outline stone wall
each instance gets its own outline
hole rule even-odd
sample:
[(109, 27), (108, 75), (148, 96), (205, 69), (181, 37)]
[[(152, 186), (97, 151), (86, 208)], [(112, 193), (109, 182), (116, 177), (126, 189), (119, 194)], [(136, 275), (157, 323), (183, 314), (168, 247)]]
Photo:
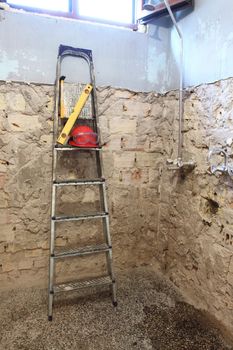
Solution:
[[(1, 127), (0, 150), (0, 184), (1, 192), (0, 215), (1, 228), (0, 237), (0, 288), (16, 288), (22, 286), (47, 285), (48, 265), (48, 241), (50, 230), (50, 224), (52, 141), (52, 133), (54, 101), (54, 87), (13, 83), (1, 83), (0, 90)], [(159, 196), (158, 192), (159, 170), (167, 140), (160, 137), (168, 130), (167, 122), (161, 122), (160, 116), (163, 109), (163, 97), (152, 93), (148, 94), (105, 88), (98, 91), (101, 130), (104, 145), (103, 158), (106, 177), (108, 181), (111, 228), (114, 251), (114, 261), (117, 269), (124, 269), (139, 265), (152, 263), (154, 256)], [(86, 223), (58, 227), (57, 246), (85, 245), (100, 238), (101, 227), (98, 222)], [(84, 193), (73, 190), (60, 192), (61, 204), (57, 210), (82, 211), (87, 212), (89, 207), (93, 212), (98, 206), (98, 198), (93, 188), (87, 188)], [(75, 260), (56, 265), (61, 279), (74, 277), (74, 272), (80, 277), (102, 272), (105, 265), (102, 258), (82, 259)], [(62, 157), (63, 166), (68, 169), (67, 177), (90, 176), (94, 164), (91, 154), (79, 154), (74, 163), (70, 154)]]
[[(215, 146), (225, 146), (231, 154), (232, 122), (233, 78), (212, 84), (200, 86), (186, 91), (183, 133), (184, 137), (184, 160), (196, 160), (197, 166), (193, 171), (169, 171), (165, 161), (177, 158), (178, 110), (178, 92), (170, 92), (164, 95), (152, 93), (140, 93), (106, 87), (98, 89), (98, 98), (101, 130), (104, 147), (103, 156), (105, 172), (108, 184), (111, 225), (116, 270), (151, 264), (158, 267), (172, 279), (190, 303), (207, 310), (232, 331), (233, 327), (233, 258), (233, 209), (232, 180), (227, 176), (209, 173), (207, 158), (209, 149)], [(51, 149), (52, 139), (53, 87), (12, 83), (1, 83), (0, 88), (1, 125), (0, 152), (0, 189), (1, 193), (0, 214), (1, 229), (0, 236), (0, 274), (1, 288), (12, 288), (24, 286), (47, 286), (48, 258), (48, 240), (50, 227)], [(88, 236), (93, 242), (100, 229), (96, 222), (90, 226), (86, 224), (58, 230), (57, 244), (61, 247), (77, 244), (86, 244)], [(72, 278), (75, 273), (82, 277), (104, 269), (104, 261), (100, 259), (80, 259), (77, 264), (73, 261), (57, 266), (61, 277)], [(90, 203), (93, 209), (99, 207), (95, 191), (91, 188), (82, 193), (71, 192), (59, 194), (62, 201), (61, 209), (87, 209)], [(91, 165), (86, 155), (76, 161), (68, 175), (75, 177), (83, 169), (89, 170)], [(72, 163), (71, 158), (60, 159), (68, 166)]]
[(39, 282), (44, 286), (47, 266), (50, 194), (51, 168), (51, 139), (53, 100), (53, 89), (47, 85), (42, 87), (11, 83), (7, 84), (1, 83), (0, 88), (1, 125), (0, 154), (1, 202), (0, 206), (1, 230), (0, 236), (1, 268), (0, 272), (1, 288), (10, 288), (31, 285)]
[[(207, 310), (225, 325), (232, 333), (233, 327), (233, 179), (226, 175), (218, 173), (212, 175), (209, 170), (210, 165), (207, 160), (209, 150), (216, 146), (225, 148), (232, 159), (233, 95), (233, 78), (207, 85), (203, 85), (186, 91), (183, 134), (184, 138), (184, 156), (186, 160), (195, 159), (197, 166), (193, 172), (177, 172), (165, 170), (163, 173), (160, 209), (160, 228), (157, 233), (158, 255), (164, 270), (183, 293), (189, 302), (198, 307)], [(215, 156), (212, 160), (212, 164), (223, 163), (223, 157)]]

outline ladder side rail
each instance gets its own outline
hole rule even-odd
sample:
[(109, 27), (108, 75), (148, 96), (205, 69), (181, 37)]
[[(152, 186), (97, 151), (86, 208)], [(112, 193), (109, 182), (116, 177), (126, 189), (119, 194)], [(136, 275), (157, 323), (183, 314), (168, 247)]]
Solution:
[(56, 180), (57, 153), (55, 149), (56, 142), (58, 130), (58, 121), (59, 101), (60, 79), (61, 65), (61, 61), (59, 57), (57, 61), (56, 73), (55, 96), (54, 118), (53, 123), (53, 133), (52, 156), (53, 154), (52, 163), (52, 182), (51, 205), (51, 220), (50, 239), (50, 247), (49, 270), (49, 291), (48, 314), (48, 318), (51, 322), (52, 318), (53, 305), (54, 293), (54, 280), (55, 262), (53, 256), (54, 256), (55, 242), (55, 235), (56, 223), (52, 219), (55, 215), (56, 205), (56, 188), (53, 184)]
[[(95, 127), (94, 131), (98, 134), (99, 144), (102, 145), (101, 136), (99, 128), (99, 120), (97, 100), (97, 94), (95, 81), (95, 77), (93, 61), (91, 59), (90, 64), (90, 68), (91, 82), (93, 89), (91, 93), (92, 99), (92, 111), (95, 123), (93, 123)], [(107, 268), (109, 274), (113, 282), (110, 288), (112, 292), (112, 299), (115, 306), (117, 305), (116, 296), (116, 287), (114, 270), (113, 268), (112, 249), (106, 252), (106, 256)], [(102, 219), (102, 223), (105, 240), (108, 246), (112, 248), (111, 238), (110, 232), (109, 215), (108, 215)], [(103, 208), (104, 212), (108, 213), (107, 195), (106, 190), (106, 182), (101, 186), (99, 186), (99, 190), (101, 206)], [(103, 166), (102, 151), (100, 155), (99, 151), (96, 155), (96, 159), (97, 173), (99, 178), (104, 178), (103, 170)]]
[[(110, 230), (109, 215), (108, 215), (102, 219), (103, 228), (103, 232), (105, 237), (106, 243), (107, 241), (108, 246), (112, 248), (112, 243), (111, 239)], [(115, 280), (114, 272), (113, 268), (112, 257), (112, 249), (108, 251), (107, 250), (106, 255), (108, 270), (109, 274), (110, 274), (113, 281)], [(105, 183), (101, 186), (102, 188), (102, 193), (104, 205), (104, 209), (108, 212), (107, 196), (106, 189), (106, 183)]]
[(56, 77), (55, 96), (55, 107), (54, 111), (53, 130), (53, 147), (55, 147), (57, 139), (58, 134), (59, 122), (59, 102), (60, 88), (60, 84), (61, 66), (61, 59), (59, 56), (57, 60)]

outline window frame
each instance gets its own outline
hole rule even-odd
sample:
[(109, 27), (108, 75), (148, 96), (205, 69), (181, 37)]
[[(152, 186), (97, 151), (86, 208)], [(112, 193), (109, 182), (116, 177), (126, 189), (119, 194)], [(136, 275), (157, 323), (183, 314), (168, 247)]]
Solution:
[[(155, 5), (155, 9), (152, 11), (143, 10), (143, 4), (144, 6), (146, 0), (142, 0), (141, 3), (141, 12), (138, 17), (138, 20), (140, 24), (145, 24), (149, 23), (152, 19), (155, 19), (163, 17), (168, 15), (167, 9), (165, 4), (163, 3), (159, 3)], [(173, 12), (179, 11), (188, 8), (188, 7), (193, 8), (194, 6), (194, 0), (168, 0), (171, 8)]]
[(62, 17), (67, 18), (84, 21), (88, 21), (93, 23), (97, 23), (110, 25), (129, 28), (133, 30), (137, 30), (138, 26), (136, 22), (135, 3), (136, 0), (131, 0), (132, 2), (132, 23), (125, 23), (112, 21), (108, 21), (104, 19), (101, 19), (92, 17), (84, 16), (80, 16), (78, 12), (78, 0), (68, 0), (69, 4), (69, 12), (57, 11), (42, 9), (31, 7), (11, 4), (7, 2), (10, 7), (14, 9), (28, 11), (26, 12), (36, 13), (44, 15), (49, 15), (57, 17)]

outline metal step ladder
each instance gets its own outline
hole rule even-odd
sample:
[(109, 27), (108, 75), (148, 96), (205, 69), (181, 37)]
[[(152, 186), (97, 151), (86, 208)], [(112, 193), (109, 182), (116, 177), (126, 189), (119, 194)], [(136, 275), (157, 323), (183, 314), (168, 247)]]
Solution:
[[(49, 286), (48, 320), (52, 321), (54, 297), (56, 293), (78, 290), (83, 288), (107, 285), (110, 287), (113, 305), (117, 307), (116, 292), (116, 286), (112, 262), (112, 247), (109, 226), (109, 218), (106, 189), (106, 182), (103, 175), (102, 166), (101, 146), (84, 148), (74, 147), (66, 144), (62, 145), (57, 143), (57, 139), (61, 128), (61, 118), (59, 118), (60, 96), (61, 96), (60, 85), (61, 78), (64, 84), (64, 76), (61, 77), (61, 66), (65, 57), (73, 57), (85, 60), (89, 67), (90, 79), (90, 83), (93, 88), (90, 95), (91, 102), (92, 116), (87, 120), (91, 120), (93, 130), (99, 137), (96, 92), (92, 51), (88, 50), (61, 45), (59, 49), (57, 64), (56, 81), (56, 92), (53, 143), (53, 158), (52, 181), (51, 223), (50, 249)], [(102, 224), (104, 241), (100, 244), (77, 248), (58, 250), (56, 246), (56, 227), (57, 223), (62, 222), (80, 221), (93, 219), (102, 219)], [(58, 215), (56, 213), (57, 189), (63, 186), (91, 186), (99, 186), (99, 194), (102, 211), (90, 214), (75, 215)], [(68, 258), (79, 257), (104, 253), (106, 257), (106, 275), (91, 279), (73, 281), (66, 283), (57, 284), (55, 280), (56, 274), (56, 261)], [(95, 152), (95, 165), (97, 172), (97, 179), (57, 180), (57, 167), (58, 157), (61, 152), (86, 152), (88, 156), (91, 152)], [(98, 145), (101, 145), (100, 138)]]

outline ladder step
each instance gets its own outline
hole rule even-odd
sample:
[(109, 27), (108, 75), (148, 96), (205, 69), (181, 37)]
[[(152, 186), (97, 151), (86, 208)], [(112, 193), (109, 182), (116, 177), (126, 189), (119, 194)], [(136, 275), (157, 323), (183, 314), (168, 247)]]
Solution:
[(99, 218), (107, 217), (108, 215), (108, 213), (95, 213), (97, 214), (92, 214), (76, 216), (58, 216), (52, 217), (52, 221), (53, 220), (56, 222), (75, 221), (84, 220)]
[[(94, 117), (80, 117), (79, 116), (78, 121), (96, 121), (96, 118)], [(68, 117), (64, 117), (64, 119), (68, 119)]]
[(87, 180), (89, 179), (84, 179), (82, 180), (68, 180), (54, 181), (53, 185), (58, 186), (65, 186), (82, 185), (102, 185), (105, 181), (105, 179), (95, 179)]
[(65, 146), (55, 145), (54, 149), (57, 151), (101, 151), (102, 149), (102, 147), (90, 147), (92, 148), (88, 147), (87, 148), (81, 147), (77, 147), (67, 146), (67, 145)]
[(61, 284), (54, 286), (54, 293), (66, 292), (79, 289), (90, 287), (93, 287), (103, 285), (110, 285), (113, 283), (114, 283), (110, 277), (108, 276), (104, 276), (106, 277), (102, 277), (84, 281), (73, 282)]
[(94, 121), (95, 120), (96, 122), (96, 118), (94, 117), (80, 117), (79, 116), (78, 121)]
[(105, 252), (106, 252), (113, 248), (105, 243), (104, 243), (102, 244), (101, 244), (93, 246), (88, 246), (76, 249), (63, 250), (56, 252), (55, 253), (54, 257), (55, 259), (60, 258), (72, 257), (77, 256), (81, 256), (89, 254), (93, 254)]

